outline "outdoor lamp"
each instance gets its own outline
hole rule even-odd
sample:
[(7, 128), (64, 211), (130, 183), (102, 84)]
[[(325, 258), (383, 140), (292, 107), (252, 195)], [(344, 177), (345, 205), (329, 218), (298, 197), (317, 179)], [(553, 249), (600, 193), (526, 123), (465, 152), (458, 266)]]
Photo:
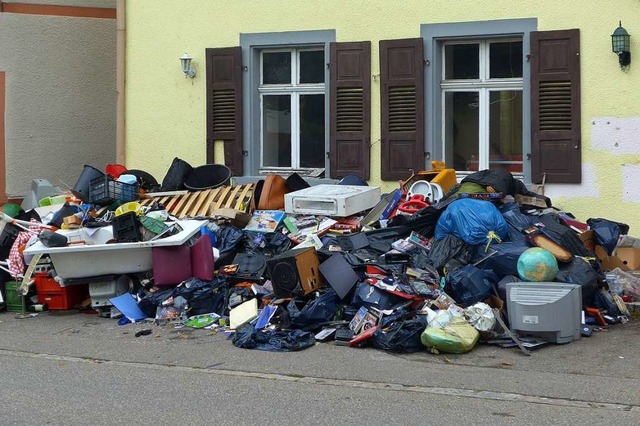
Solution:
[(194, 68), (191, 66), (191, 62), (193, 58), (191, 57), (186, 53), (184, 53), (180, 58), (182, 70), (185, 75), (185, 78), (190, 77), (188, 78), (193, 78), (196, 76), (196, 72)]
[(630, 48), (630, 36), (626, 30), (621, 26), (621, 22), (620, 20), (619, 27), (615, 29), (615, 30), (611, 36), (612, 40), (612, 48), (613, 52), (617, 54), (619, 58), (619, 62), (621, 67), (625, 67), (629, 65), (631, 61)]

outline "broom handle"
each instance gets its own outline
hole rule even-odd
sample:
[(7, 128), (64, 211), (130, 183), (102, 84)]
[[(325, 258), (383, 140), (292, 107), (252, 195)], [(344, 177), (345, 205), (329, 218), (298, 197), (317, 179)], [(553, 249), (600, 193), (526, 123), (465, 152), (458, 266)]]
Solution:
[(37, 234), (35, 231), (32, 231), (27, 228), (29, 226), (35, 226), (55, 231), (56, 229), (55, 227), (36, 222), (37, 223), (15, 219), (0, 211), (0, 221), (2, 221), (13, 224), (20, 227), (25, 230)]

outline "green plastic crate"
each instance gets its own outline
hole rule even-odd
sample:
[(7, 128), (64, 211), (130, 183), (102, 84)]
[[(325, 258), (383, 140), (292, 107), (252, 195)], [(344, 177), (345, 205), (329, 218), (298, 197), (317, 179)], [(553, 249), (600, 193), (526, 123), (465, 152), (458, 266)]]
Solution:
[(5, 292), (6, 300), (5, 300), (7, 311), (12, 312), (22, 312), (22, 299), (20, 295), (16, 290), (21, 286), (21, 282), (11, 281), (7, 281), (5, 285)]

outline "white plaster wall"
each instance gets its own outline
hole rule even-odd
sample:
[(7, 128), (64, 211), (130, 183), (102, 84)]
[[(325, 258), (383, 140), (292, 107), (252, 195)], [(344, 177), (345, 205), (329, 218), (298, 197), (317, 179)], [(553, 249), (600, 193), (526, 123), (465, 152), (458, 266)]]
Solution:
[(640, 165), (635, 165), (623, 164), (622, 169), (622, 198), (623, 202), (640, 203)]
[(593, 119), (591, 123), (591, 145), (594, 150), (605, 151), (611, 154), (640, 154), (640, 117), (630, 117), (626, 118), (610, 117), (599, 117)]
[[(25, 195), (33, 178), (49, 179), (53, 184), (73, 186), (85, 163), (101, 168), (115, 160), (116, 70), (116, 21), (112, 19), (76, 18), (4, 13), (0, 17), (0, 70), (6, 71), (6, 127), (5, 138), (7, 185), (7, 193), (10, 197)], [(92, 7), (96, 2), (62, 2)]]
[(546, 184), (544, 190), (544, 194), (552, 199), (564, 197), (565, 198), (598, 198), (600, 195), (597, 185), (597, 174), (594, 165), (589, 163), (582, 163), (582, 182), (579, 184)]

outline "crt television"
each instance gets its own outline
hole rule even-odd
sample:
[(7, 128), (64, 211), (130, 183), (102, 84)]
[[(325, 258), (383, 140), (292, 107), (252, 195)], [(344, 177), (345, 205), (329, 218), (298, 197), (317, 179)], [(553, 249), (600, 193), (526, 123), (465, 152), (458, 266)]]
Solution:
[(582, 300), (580, 285), (550, 282), (517, 282), (507, 284), (507, 309), (511, 330), (521, 335), (528, 335), (540, 338), (553, 343), (566, 343), (580, 338), (581, 334)]

